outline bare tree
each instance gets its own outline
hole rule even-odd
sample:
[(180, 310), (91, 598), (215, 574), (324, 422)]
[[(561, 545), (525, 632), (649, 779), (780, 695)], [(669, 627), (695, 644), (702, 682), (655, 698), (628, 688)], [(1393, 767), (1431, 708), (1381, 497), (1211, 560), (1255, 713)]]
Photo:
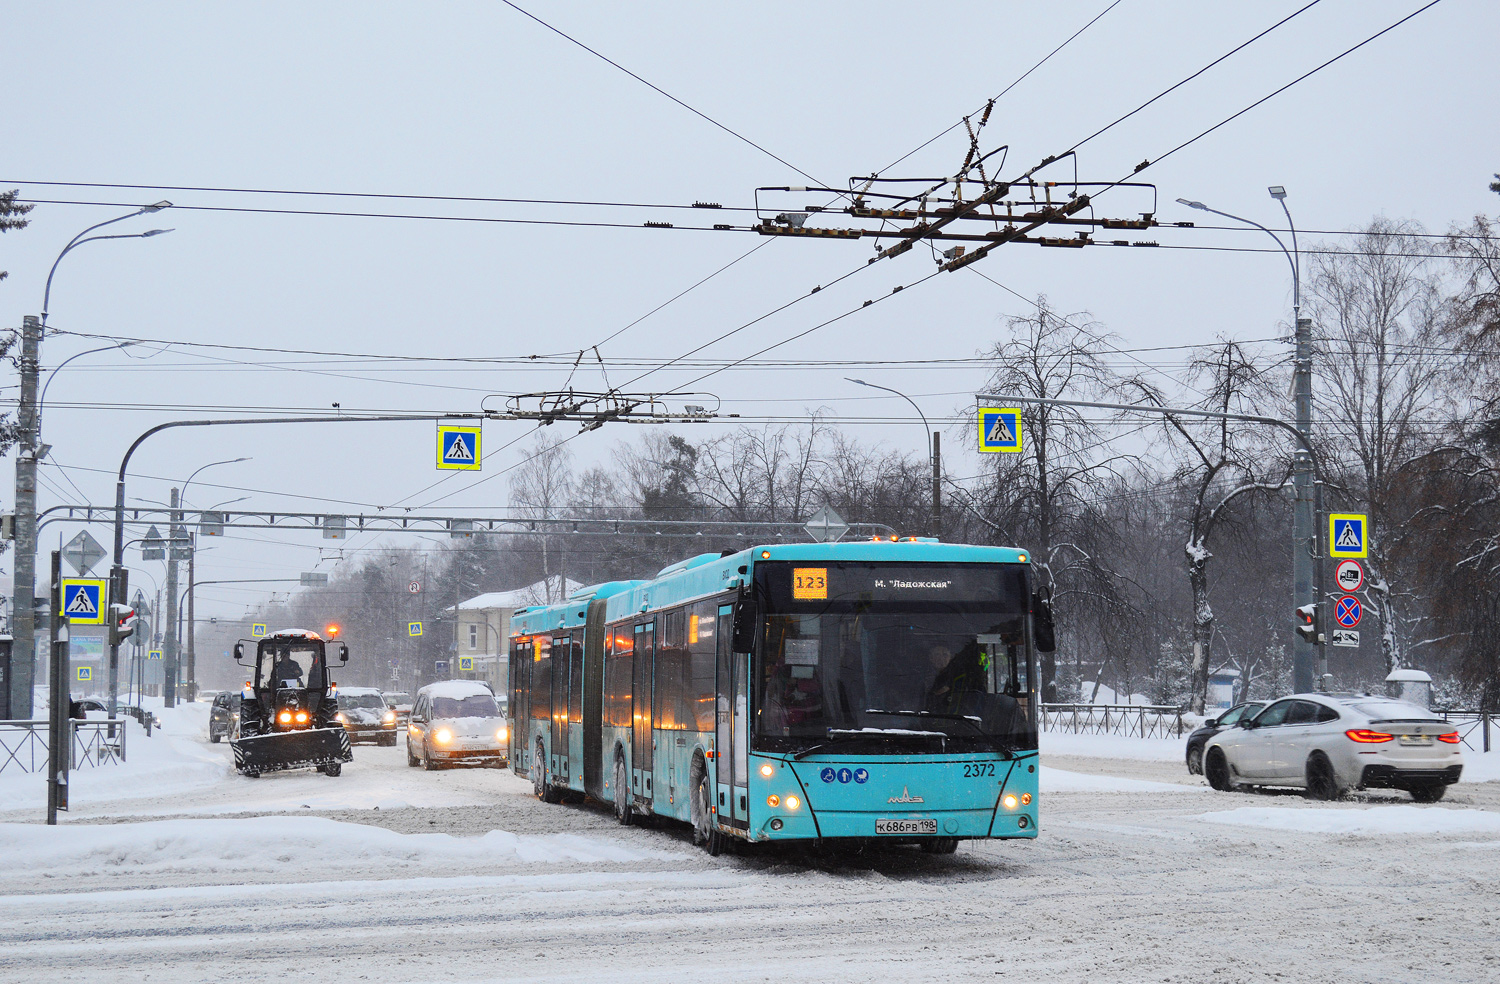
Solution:
[[(1076, 408), (1048, 405), (1027, 405), (1022, 408), (1024, 452), (986, 456), (984, 480), (972, 494), (974, 512), (1010, 543), (1028, 548), (1034, 561), (1039, 588), (1065, 609), (1068, 593), (1108, 577), (1107, 568), (1078, 535), (1087, 504), (1132, 456), (1108, 453), (1102, 427)], [(1102, 399), (1115, 394), (1122, 381), (1099, 354), (1113, 344), (1084, 312), (1061, 318), (1052, 310), (1045, 296), (1040, 296), (1033, 315), (1008, 318), (1011, 339), (996, 344), (988, 355), (993, 364), (988, 385), (994, 393), (1041, 398)], [(1044, 654), (1040, 680), (1048, 700), (1055, 696), (1056, 655)]]
[[(1280, 479), (1267, 480), (1258, 476), (1256, 463), (1265, 458), (1266, 443), (1259, 433), (1224, 418), (1208, 424), (1189, 423), (1176, 414), (1165, 417), (1165, 425), (1180, 462), (1172, 481), (1186, 500), (1185, 518), (1187, 536), (1183, 546), (1188, 580), (1192, 591), (1192, 653), (1188, 693), (1193, 713), (1204, 713), (1215, 631), (1215, 617), (1210, 598), (1209, 563), (1213, 556), (1208, 542), (1236, 499), (1243, 495), (1282, 489), (1290, 475), (1286, 467)], [(1238, 343), (1228, 342), (1198, 354), (1190, 365), (1188, 382), (1204, 395), (1200, 406), (1218, 412), (1256, 413), (1255, 397), (1265, 394), (1263, 369), (1251, 361)], [(1135, 384), (1157, 404), (1163, 402), (1158, 392), (1139, 381)]]
[[(523, 453), (522, 461), (512, 472), (509, 480), (511, 504), (523, 518), (550, 519), (559, 517), (571, 502), (574, 483), (571, 451), (563, 445), (563, 439), (537, 434), (530, 449)], [(565, 566), (560, 555), (566, 541), (544, 533), (536, 537), (541, 551), (543, 582), (548, 585), (549, 594), (553, 593), (553, 560), (557, 560), (558, 572), (565, 574)], [(565, 578), (554, 579), (560, 591), (565, 591)], [(548, 602), (561, 601), (563, 597), (548, 597)]]
[(1324, 425), (1322, 460), (1335, 462), (1349, 498), (1369, 515), (1366, 598), (1379, 626), (1383, 660), (1387, 671), (1403, 665), (1404, 628), (1402, 605), (1415, 599), (1413, 588), (1394, 586), (1403, 528), (1397, 520), (1405, 506), (1398, 491), (1402, 471), (1431, 450), (1440, 439), (1441, 412), (1450, 395), (1442, 384), (1452, 365), (1436, 350), (1445, 307), (1440, 281), (1429, 269), (1428, 246), (1416, 236), (1419, 226), (1379, 218), (1346, 250), (1314, 251), (1306, 305), (1320, 333), (1318, 379), (1326, 384), (1315, 395), (1315, 412)]

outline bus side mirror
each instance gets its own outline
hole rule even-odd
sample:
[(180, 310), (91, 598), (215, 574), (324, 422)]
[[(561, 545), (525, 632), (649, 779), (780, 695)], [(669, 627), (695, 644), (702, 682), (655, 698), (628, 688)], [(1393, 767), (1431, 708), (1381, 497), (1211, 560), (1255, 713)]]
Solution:
[(742, 594), (736, 603), (732, 623), (731, 648), (733, 652), (750, 652), (753, 647), (756, 629), (759, 619), (759, 606), (752, 594)]
[(1036, 648), (1039, 652), (1048, 653), (1054, 652), (1056, 648), (1055, 625), (1050, 601), (1041, 597), (1037, 592), (1032, 594), (1033, 624), (1033, 636)]

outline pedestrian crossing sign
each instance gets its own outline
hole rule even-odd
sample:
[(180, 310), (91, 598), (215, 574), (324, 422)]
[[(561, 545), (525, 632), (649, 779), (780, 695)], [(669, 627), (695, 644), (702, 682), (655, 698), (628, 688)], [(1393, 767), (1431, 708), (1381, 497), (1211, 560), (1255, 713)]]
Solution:
[(472, 672), (474, 668), (474, 659), (470, 656), (460, 656), (458, 660), (460, 672)]
[(78, 682), (90, 682), (92, 678), (92, 669), (88, 666), (78, 666), (76, 676)]
[(251, 634), (253, 638), (261, 638), (267, 636), (267, 625), (262, 623), (253, 623), (251, 627)]
[(101, 579), (80, 579), (63, 579), (63, 609), (61, 615), (73, 624), (94, 625), (101, 625), (105, 623), (105, 607), (104, 600), (107, 595), (106, 581)]
[(439, 424), (437, 429), (438, 439), (438, 455), (437, 468), (441, 470), (481, 470), (481, 428)]
[(420, 637), (423, 633), (423, 623), (420, 621), (412, 621), (408, 623), (408, 633), (409, 637)]
[(148, 659), (153, 660), (161, 660), (163, 657), (163, 650), (148, 650)]
[(1022, 433), (1021, 410), (1009, 408), (978, 408), (979, 441), (980, 452), (1022, 452)]
[(1331, 513), (1329, 517), (1329, 556), (1363, 558), (1367, 556), (1368, 548), (1368, 523), (1366, 514), (1345, 514)]

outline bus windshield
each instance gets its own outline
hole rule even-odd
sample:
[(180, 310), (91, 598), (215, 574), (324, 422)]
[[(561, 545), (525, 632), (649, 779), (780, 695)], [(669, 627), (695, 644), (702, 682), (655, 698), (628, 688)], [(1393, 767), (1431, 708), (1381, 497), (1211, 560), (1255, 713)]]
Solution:
[(835, 739), (852, 751), (1035, 749), (1033, 660), (1026, 630), (1028, 610), (1024, 570), (1014, 565), (927, 565), (829, 564), (814, 568), (788, 564), (756, 576), (766, 608), (756, 676), (754, 720), (757, 746), (770, 751), (792, 751)]

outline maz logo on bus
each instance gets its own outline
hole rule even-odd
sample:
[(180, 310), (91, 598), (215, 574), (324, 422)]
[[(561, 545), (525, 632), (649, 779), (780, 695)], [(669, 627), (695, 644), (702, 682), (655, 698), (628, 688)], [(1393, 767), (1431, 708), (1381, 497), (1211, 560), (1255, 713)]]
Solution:
[(898, 804), (921, 803), (925, 802), (924, 798), (919, 796), (915, 797), (911, 796), (908, 787), (904, 786), (902, 796), (889, 798), (887, 803)]

